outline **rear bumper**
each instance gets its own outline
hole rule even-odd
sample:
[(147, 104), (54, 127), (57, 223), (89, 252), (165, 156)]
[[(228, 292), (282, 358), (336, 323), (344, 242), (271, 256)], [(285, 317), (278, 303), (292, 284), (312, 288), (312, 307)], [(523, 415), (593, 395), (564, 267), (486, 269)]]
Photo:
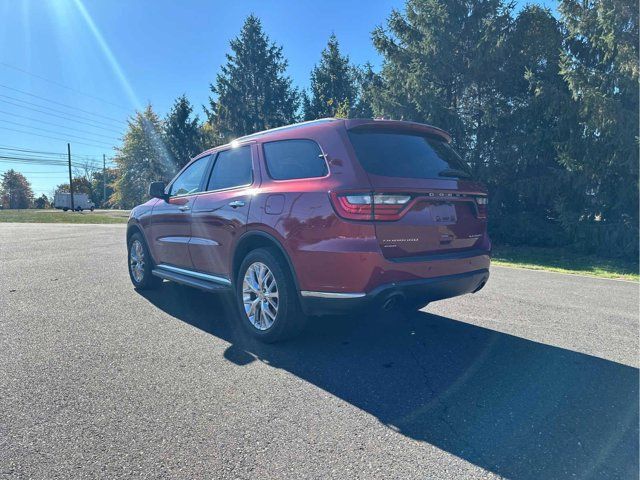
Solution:
[(316, 314), (337, 313), (360, 309), (369, 306), (384, 305), (386, 301), (395, 296), (399, 300), (418, 304), (421, 302), (425, 304), (434, 301), (479, 291), (486, 283), (489, 277), (489, 270), (485, 268), (472, 271), (450, 275), (388, 283), (381, 285), (366, 293), (340, 293), (303, 291), (300, 298), (304, 312), (311, 315)]

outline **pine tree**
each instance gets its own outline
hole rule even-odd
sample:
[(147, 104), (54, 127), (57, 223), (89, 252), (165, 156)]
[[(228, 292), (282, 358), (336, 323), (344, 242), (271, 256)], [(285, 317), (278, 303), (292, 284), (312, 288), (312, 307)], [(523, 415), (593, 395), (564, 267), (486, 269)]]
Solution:
[(374, 46), (384, 57), (382, 72), (384, 85), (376, 101), (380, 106), (380, 114), (390, 118), (410, 120), (438, 125), (452, 133), (456, 147), (467, 155), (477, 174), (486, 161), (487, 151), (496, 135), (496, 120), (506, 104), (497, 87), (505, 73), (503, 67), (506, 55), (506, 39), (511, 21), (511, 7), (500, 0), (407, 0), (405, 12), (393, 11), (388, 21), (387, 28), (379, 27), (373, 31)]
[[(117, 178), (117, 170), (113, 168), (107, 168), (104, 173), (106, 178), (103, 178), (103, 171), (99, 170), (93, 173), (91, 180), (91, 200), (98, 206), (107, 207), (109, 203), (109, 198), (114, 194), (113, 184)], [(104, 192), (107, 194), (103, 196)]]
[(230, 42), (232, 53), (227, 54), (227, 62), (217, 76), (215, 85), (209, 86), (213, 95), (209, 100), (210, 105), (206, 110), (209, 122), (220, 137), (227, 140), (258, 131), (288, 124), (295, 121), (299, 102), (297, 89), (293, 88), (291, 79), (285, 75), (287, 64), (282, 52), (282, 47), (276, 46), (263, 31), (260, 20), (251, 14), (246, 20), (238, 37)]
[(638, 134), (639, 128), (638, 117), (639, 103), (638, 86), (639, 74), (638, 55), (639, 15), (637, 2), (626, 0), (561, 0), (559, 7), (565, 27), (565, 47), (562, 57), (562, 73), (579, 107), (579, 127), (564, 146), (562, 159), (568, 169), (580, 172), (582, 182), (572, 202), (567, 201), (564, 206), (566, 223), (581, 231), (580, 235), (585, 241), (609, 252), (614, 249), (637, 258), (638, 246)]
[(560, 220), (561, 216), (558, 207), (564, 197), (570, 194), (575, 176), (560, 163), (557, 148), (567, 138), (576, 122), (576, 109), (567, 86), (559, 73), (559, 59), (562, 42), (561, 26), (548, 9), (533, 5), (523, 8), (518, 14), (509, 32), (507, 45), (508, 57), (503, 69), (510, 74), (503, 76), (498, 87), (508, 105), (497, 120), (497, 135), (491, 150), (491, 159), (485, 170), (484, 178), (491, 191), (491, 210), (489, 218), (493, 240), (503, 243), (553, 246), (567, 241), (567, 235)]
[(356, 101), (353, 109), (350, 115), (355, 118), (372, 118), (378, 115), (382, 109), (378, 102), (378, 93), (382, 91), (383, 87), (383, 80), (381, 76), (373, 70), (371, 63), (367, 62), (361, 67), (355, 69), (355, 75), (357, 90)]
[(305, 120), (336, 116), (343, 117), (348, 117), (356, 102), (357, 88), (354, 68), (350, 64), (348, 56), (344, 56), (340, 53), (339, 44), (336, 37), (333, 33), (329, 39), (327, 45), (321, 53), (321, 60), (313, 69), (311, 73), (311, 85), (309, 94), (303, 93), (303, 110)]
[(42, 194), (42, 195), (34, 200), (34, 208), (39, 209), (41, 209), (50, 208), (51, 204), (48, 197), (44, 194)]
[(2, 180), (0, 184), (0, 202), (5, 209), (22, 209), (29, 208), (32, 204), (34, 195), (30, 184), (24, 175), (11, 169), (2, 174)]
[(143, 112), (136, 112), (135, 116), (128, 121), (128, 129), (124, 136), (122, 146), (116, 149), (115, 162), (118, 166), (118, 177), (113, 185), (114, 192), (110, 199), (110, 203), (125, 208), (130, 208), (143, 201), (147, 198), (148, 185), (153, 181), (169, 181), (176, 172), (175, 164), (171, 160), (162, 138), (162, 123), (149, 104)]
[(171, 159), (178, 169), (182, 168), (193, 157), (203, 150), (203, 145), (198, 116), (192, 117), (193, 108), (184, 94), (176, 99), (172, 108), (164, 122), (164, 132), (165, 144)]

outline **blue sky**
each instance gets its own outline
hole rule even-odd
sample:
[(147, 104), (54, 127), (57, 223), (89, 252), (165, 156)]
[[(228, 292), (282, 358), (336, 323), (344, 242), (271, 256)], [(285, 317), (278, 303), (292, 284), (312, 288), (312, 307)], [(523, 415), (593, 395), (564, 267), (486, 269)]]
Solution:
[[(310, 72), (332, 32), (336, 34), (343, 50), (356, 65), (369, 61), (378, 66), (380, 59), (371, 44), (370, 33), (378, 25), (383, 24), (393, 8), (402, 8), (404, 0), (378, 1), (374, 0), (270, 1), (238, 0), (233, 2), (205, 0), (0, 0), (0, 18), (4, 19), (0, 34), (0, 173), (11, 167), (23, 172), (31, 182), (36, 195), (51, 194), (56, 185), (65, 181), (65, 166), (9, 162), (8, 157), (64, 158), (56, 155), (66, 153), (66, 142), (71, 141), (73, 155), (85, 156), (77, 161), (101, 162), (103, 153), (110, 157), (125, 127), (126, 118), (137, 108), (150, 101), (158, 113), (164, 115), (178, 95), (185, 93), (203, 119), (201, 105), (207, 102), (209, 87), (225, 58), (230, 40), (237, 35), (247, 14), (256, 13), (271, 39), (284, 47), (284, 53), (289, 62), (289, 73), (297, 87), (306, 88)], [(28, 153), (16, 149), (51, 153)]]

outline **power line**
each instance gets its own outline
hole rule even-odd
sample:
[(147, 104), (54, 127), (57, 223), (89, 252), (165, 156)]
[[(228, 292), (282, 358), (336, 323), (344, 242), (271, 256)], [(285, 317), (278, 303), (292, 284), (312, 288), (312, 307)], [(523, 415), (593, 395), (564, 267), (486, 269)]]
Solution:
[[(88, 126), (99, 128), (102, 128), (103, 130), (121, 134), (121, 131), (115, 130), (112, 128), (104, 128), (107, 127), (114, 127), (114, 125), (85, 117), (76, 115), (75, 118), (70, 116), (74, 114), (49, 107), (37, 104), (13, 97), (0, 94), (0, 102), (4, 103), (35, 112), (68, 120)], [(6, 98), (41, 108), (38, 109), (27, 106), (14, 103), (10, 101), (4, 100), (1, 98)], [(65, 114), (61, 115), (40, 110), (41, 109), (46, 109), (55, 112)]]
[[(45, 135), (43, 135), (31, 132), (20, 130), (15, 129), (7, 127), (1, 127), (0, 125), (0, 129), (25, 134), (56, 140), (63, 141), (67, 142), (67, 139)], [(104, 146), (75, 141), (74, 144), (77, 144), (91, 147), (100, 148), (104, 148)]]
[[(24, 159), (44, 160), (57, 161), (61, 161), (66, 162), (63, 157), (54, 157), (41, 154), (25, 153), (21, 152), (15, 153), (9, 149), (7, 152), (1, 151), (5, 149), (0, 148), (0, 152), (0, 156), (4, 156), (13, 158)], [(93, 160), (97, 164), (103, 162), (96, 157), (87, 157), (85, 158), (80, 158), (80, 160), (89, 161)], [(109, 158), (109, 163), (113, 163), (113, 159)]]
[[(39, 150), (34, 150), (22, 148), (14, 147), (14, 148), (4, 145), (0, 145), (0, 154), (4, 150), (10, 152), (11, 155), (18, 155), (24, 157), (26, 152), (29, 157), (44, 158), (48, 158), (52, 155), (59, 157), (61, 159), (65, 157), (64, 153), (52, 152), (46, 152)], [(93, 160), (98, 162), (102, 159), (91, 155), (81, 154), (80, 154), (74, 156), (83, 160)], [(109, 163), (112, 163), (113, 157), (109, 157)]]
[(37, 119), (30, 117), (0, 110), (0, 113), (4, 113), (8, 115), (12, 115), (13, 117), (17, 117), (33, 121), (44, 124), (50, 125), (67, 129), (95, 136), (103, 137), (109, 139), (118, 141), (117, 139), (111, 136), (94, 133), (84, 130), (55, 123)]
[[(0, 155), (0, 163), (12, 163), (24, 165), (51, 166), (58, 166), (63, 167), (68, 165), (68, 161), (37, 159), (22, 157), (16, 157)], [(90, 167), (89, 168), (101, 169), (102, 165), (95, 163), (84, 164), (76, 162), (72, 162), (72, 166), (78, 168)], [(110, 165), (110, 168), (114, 168), (114, 165)]]
[[(0, 158), (0, 162), (5, 163), (17, 163), (25, 165), (44, 166), (64, 166), (68, 162), (62, 163), (56, 160), (37, 159), (33, 159), (22, 157), (14, 157), (1, 155)], [(80, 168), (103, 168), (99, 163), (89, 163), (73, 162), (73, 166)], [(109, 168), (115, 168), (118, 166), (113, 164), (109, 164)]]
[(51, 133), (57, 135), (64, 135), (64, 136), (78, 139), (94, 141), (98, 143), (102, 143), (104, 149), (104, 146), (109, 147), (114, 146), (106, 142), (102, 142), (101, 140), (97, 139), (87, 138), (75, 135), (68, 134), (64, 132), (55, 131), (32, 126), (10, 121), (8, 120), (0, 119), (0, 122), (2, 122), (21, 127), (26, 128), (42, 131), (46, 133)]
[(22, 172), (26, 175), (56, 175), (62, 173), (59, 171), (42, 171), (44, 170), (32, 171), (31, 170), (27, 172)]
[(46, 178), (40, 178), (41, 176), (50, 177), (62, 176), (66, 178), (67, 174), (64, 172), (58, 172), (42, 174), (36, 174), (32, 172), (22, 171), (20, 173), (27, 177), (34, 177), (38, 180), (46, 180)]
[(0, 155), (0, 160), (11, 160), (16, 162), (27, 163), (39, 164), (44, 165), (62, 165), (67, 163), (64, 160), (58, 159), (32, 158), (26, 157), (22, 157), (6, 155)]
[(119, 123), (126, 123), (121, 120), (110, 117), (92, 112), (88, 110), (81, 109), (77, 107), (75, 107), (53, 100), (40, 96), (18, 89), (2, 84), (0, 84), (0, 87), (26, 95), (35, 98), (68, 108), (82, 112), (91, 115), (103, 118)]
[(25, 152), (29, 157), (44, 158), (51, 158), (52, 155), (61, 158), (59, 159), (63, 158), (57, 154), (53, 153), (42, 153), (26, 151), (11, 149), (0, 148), (0, 153), (5, 153), (4, 151), (10, 152), (8, 154), (24, 156)]
[(61, 83), (27, 71), (21, 68), (8, 64), (4, 62), (0, 62), (0, 65), (20, 72), (42, 80), (74, 92), (103, 102), (122, 109), (129, 110), (129, 108), (107, 100), (101, 98), (91, 94), (89, 94), (65, 85)]
[[(94, 128), (99, 128), (107, 132), (113, 132), (121, 136), (122, 132), (108, 127), (113, 127), (114, 125), (89, 118), (78, 116), (72, 117), (74, 114), (66, 112), (35, 103), (33, 103), (6, 95), (0, 95), (0, 97), (9, 98), (16, 101), (25, 103), (28, 105), (34, 105), (40, 108), (34, 108), (23, 105), (0, 98), (0, 102), (34, 112), (59, 118), (84, 125)], [(56, 113), (51, 113), (39, 109), (45, 108), (54, 112), (62, 113), (64, 115), (59, 115)]]
[[(24, 152), (32, 154), (35, 156), (40, 154), (47, 155), (54, 155), (64, 157), (66, 157), (66, 155), (62, 153), (58, 152), (43, 151), (39, 150), (27, 149), (19, 147), (3, 145), (0, 145), (0, 150), (14, 151), (19, 152)], [(77, 154), (76, 157), (81, 157), (87, 159), (100, 160), (100, 157), (90, 155), (82, 154)], [(111, 160), (113, 157), (107, 157)]]

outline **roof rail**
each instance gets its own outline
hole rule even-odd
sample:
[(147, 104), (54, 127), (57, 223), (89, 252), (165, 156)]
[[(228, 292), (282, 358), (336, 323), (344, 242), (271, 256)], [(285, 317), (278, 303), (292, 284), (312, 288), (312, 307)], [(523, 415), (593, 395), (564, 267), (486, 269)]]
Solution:
[(317, 119), (279, 127), (273, 128), (243, 136), (233, 140), (235, 142), (239, 142), (244, 141), (263, 136), (270, 133), (296, 129), (303, 127), (319, 124), (331, 122), (340, 120), (336, 118), (323, 118), (321, 119)]

